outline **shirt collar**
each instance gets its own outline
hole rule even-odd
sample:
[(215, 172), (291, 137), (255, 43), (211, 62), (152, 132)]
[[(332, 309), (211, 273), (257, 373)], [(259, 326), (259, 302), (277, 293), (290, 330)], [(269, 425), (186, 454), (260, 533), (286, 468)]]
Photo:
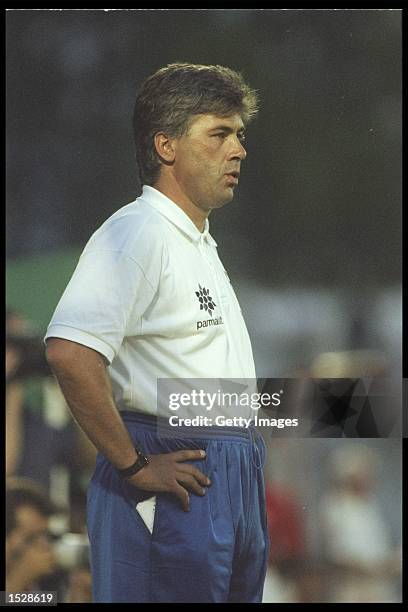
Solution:
[(206, 240), (213, 246), (217, 246), (216, 242), (209, 233), (209, 222), (207, 218), (205, 221), (205, 227), (203, 232), (200, 232), (188, 215), (174, 202), (161, 192), (149, 185), (143, 185), (143, 190), (140, 198), (175, 225), (192, 240), (197, 243), (202, 239)]

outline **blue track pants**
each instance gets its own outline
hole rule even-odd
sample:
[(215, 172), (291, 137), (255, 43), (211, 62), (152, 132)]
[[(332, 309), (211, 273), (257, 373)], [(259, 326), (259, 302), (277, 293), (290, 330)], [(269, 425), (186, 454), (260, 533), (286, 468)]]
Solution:
[(206, 459), (189, 462), (209, 477), (212, 483), (202, 498), (190, 493), (190, 512), (184, 512), (178, 499), (173, 494), (157, 493), (153, 523), (150, 530), (136, 509), (137, 504), (152, 496), (151, 492), (139, 490), (120, 478), (113, 467), (102, 455), (98, 454), (95, 472), (88, 490), (88, 531), (91, 544), (91, 562), (94, 602), (181, 603), (261, 602), (268, 552), (264, 482), (262, 469), (265, 458), (265, 446), (261, 437), (252, 429), (230, 428), (204, 428), (192, 438), (159, 437), (155, 418), (124, 411), (122, 416), (133, 441), (144, 449), (146, 454), (166, 453), (184, 449), (205, 449)]

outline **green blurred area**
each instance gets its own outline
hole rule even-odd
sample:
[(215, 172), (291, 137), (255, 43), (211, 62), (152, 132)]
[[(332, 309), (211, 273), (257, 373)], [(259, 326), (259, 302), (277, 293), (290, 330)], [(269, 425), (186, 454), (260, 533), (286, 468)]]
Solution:
[(80, 247), (73, 247), (50, 253), (13, 259), (7, 262), (6, 277), (6, 302), (7, 308), (14, 308), (24, 315), (41, 330), (45, 332), (54, 310), (74, 270), (81, 251)]

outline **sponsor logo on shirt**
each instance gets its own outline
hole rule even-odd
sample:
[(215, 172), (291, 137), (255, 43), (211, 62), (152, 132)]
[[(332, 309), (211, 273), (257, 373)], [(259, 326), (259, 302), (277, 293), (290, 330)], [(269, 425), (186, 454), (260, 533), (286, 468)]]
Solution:
[(209, 294), (209, 290), (199, 284), (199, 291), (194, 291), (197, 297), (200, 304), (200, 310), (206, 311), (211, 317), (211, 319), (200, 321), (197, 322), (197, 330), (211, 326), (223, 324), (223, 321), (221, 316), (213, 318), (213, 311), (217, 306), (212, 298)]
[(199, 291), (195, 292), (200, 304), (200, 310), (206, 310), (212, 318), (212, 311), (215, 309), (216, 305), (212, 298), (209, 294), (209, 290), (199, 284)]
[(197, 322), (197, 330), (202, 329), (200, 328), (206, 327), (223, 324), (223, 321), (221, 315), (220, 317)]

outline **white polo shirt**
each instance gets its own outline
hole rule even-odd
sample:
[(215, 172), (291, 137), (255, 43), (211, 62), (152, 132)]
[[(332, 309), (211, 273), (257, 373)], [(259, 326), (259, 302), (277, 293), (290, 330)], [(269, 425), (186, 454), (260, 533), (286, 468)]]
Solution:
[(255, 379), (255, 370), (250, 340), (234, 290), (217, 254), (216, 243), (209, 233), (208, 219), (202, 234), (180, 207), (152, 186), (144, 186), (141, 197), (117, 211), (92, 235), (79, 260), (78, 264), (50, 322), (45, 338), (56, 337), (74, 341), (98, 351), (108, 359), (114, 399), (119, 409), (134, 410), (156, 415), (157, 378), (208, 378)]

